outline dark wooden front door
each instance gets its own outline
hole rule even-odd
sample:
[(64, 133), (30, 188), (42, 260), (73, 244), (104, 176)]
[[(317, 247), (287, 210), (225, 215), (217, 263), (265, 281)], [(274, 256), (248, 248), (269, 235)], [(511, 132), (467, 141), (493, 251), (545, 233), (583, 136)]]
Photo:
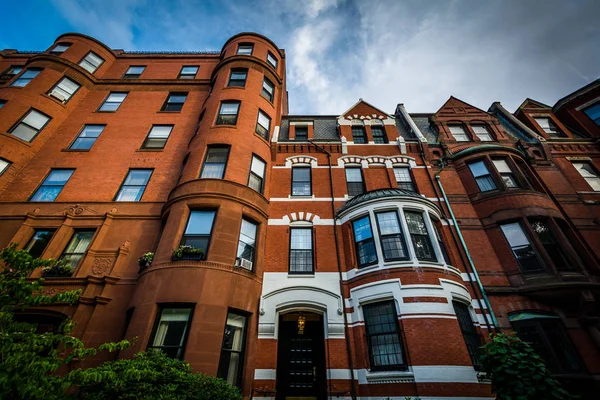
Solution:
[[(279, 322), (278, 343), (277, 386), (277, 400), (320, 400), (326, 398), (325, 353), (323, 319), (321, 315), (309, 313), (292, 313), (282, 315)], [(298, 319), (301, 315), (305, 320), (303, 331), (299, 330)]]

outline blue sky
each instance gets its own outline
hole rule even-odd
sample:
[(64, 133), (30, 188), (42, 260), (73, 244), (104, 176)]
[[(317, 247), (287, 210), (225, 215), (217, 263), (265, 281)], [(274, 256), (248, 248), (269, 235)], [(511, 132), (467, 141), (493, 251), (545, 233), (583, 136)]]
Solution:
[(91, 35), (113, 48), (132, 50), (219, 50), (228, 37), (242, 31), (254, 31), (266, 35), (286, 50), (291, 114), (340, 114), (361, 97), (390, 113), (397, 103), (404, 103), (410, 112), (434, 112), (452, 95), (486, 110), (493, 101), (499, 101), (510, 110), (514, 110), (527, 97), (550, 104), (576, 89), (600, 77), (600, 0), (507, 0), (503, 1), (451, 0), (292, 0), (205, 1), (105, 0), (24, 0), (17, 2), (4, 2), (2, 7), (5, 17), (0, 28), (0, 49), (45, 50), (61, 33), (74, 31)]

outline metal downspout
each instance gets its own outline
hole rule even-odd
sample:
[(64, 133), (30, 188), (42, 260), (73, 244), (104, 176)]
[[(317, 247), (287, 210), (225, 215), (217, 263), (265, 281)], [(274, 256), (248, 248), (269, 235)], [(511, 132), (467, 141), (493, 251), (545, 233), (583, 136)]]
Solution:
[(326, 154), (328, 158), (328, 164), (330, 183), (332, 216), (333, 222), (333, 227), (335, 246), (340, 288), (340, 294), (342, 298), (342, 312), (344, 323), (346, 347), (350, 373), (351, 382), (350, 393), (352, 400), (357, 400), (355, 387), (354, 364), (350, 344), (351, 346), (349, 334), (348, 319), (345, 310), (345, 304), (342, 269), (338, 244), (338, 238), (336, 221), (335, 198), (333, 182), (333, 176), (331, 162), (331, 153), (311, 140), (308, 141), (315, 146), (318, 150)]
[[(454, 214), (440, 179), (440, 173), (443, 169), (443, 168), (435, 174), (436, 181), (439, 187), (451, 217), (453, 223), (459, 238), (459, 240), (464, 250), (468, 260), (470, 268), (474, 276), (491, 318), (494, 330), (498, 330), (498, 324), (494, 313), (490, 303), (480, 279), (477, 271), (469, 251), (465, 242), (460, 228)], [(485, 310), (482, 310), (483, 317), (487, 320)]]

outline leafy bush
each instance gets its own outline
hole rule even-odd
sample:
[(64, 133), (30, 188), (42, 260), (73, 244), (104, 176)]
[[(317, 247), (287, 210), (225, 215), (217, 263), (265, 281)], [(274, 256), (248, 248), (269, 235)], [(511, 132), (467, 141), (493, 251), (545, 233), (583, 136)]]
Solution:
[(173, 249), (172, 252), (172, 256), (176, 258), (180, 258), (184, 255), (201, 255), (205, 254), (203, 249), (199, 249), (189, 245), (180, 245), (177, 249)]
[(224, 380), (205, 375), (192, 372), (189, 364), (182, 361), (169, 358), (160, 350), (151, 349), (145, 352), (136, 354), (133, 359), (106, 362), (98, 367), (84, 371), (79, 377), (79, 389), (77, 399), (94, 400), (132, 399), (161, 400), (242, 400), (241, 394), (238, 389), (231, 386)]
[(483, 369), (487, 376), (492, 382), (492, 390), (497, 396), (497, 400), (565, 400), (574, 398), (562, 388), (559, 383), (553, 379), (543, 360), (528, 344), (520, 340), (517, 335), (500, 334), (492, 335), (492, 339), (484, 346), (485, 352), (481, 359)]

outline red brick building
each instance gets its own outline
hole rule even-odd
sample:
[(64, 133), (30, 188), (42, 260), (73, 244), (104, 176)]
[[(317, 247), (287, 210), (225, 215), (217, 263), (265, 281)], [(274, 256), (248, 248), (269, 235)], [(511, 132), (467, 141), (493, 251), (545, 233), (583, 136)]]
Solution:
[[(0, 246), (16, 243), (36, 256), (69, 260), (71, 271), (46, 273), (47, 291), (83, 289), (78, 305), (47, 308), (19, 316), (51, 327), (67, 315), (76, 321), (76, 333), (89, 345), (138, 336), (133, 352), (155, 346), (190, 363), (196, 370), (221, 377), (240, 387), (246, 399), (351, 398), (492, 399), (490, 384), (478, 372), (478, 348), (490, 332), (515, 330), (545, 358), (553, 373), (575, 392), (592, 399), (600, 378), (600, 269), (600, 81), (593, 82), (550, 107), (528, 98), (513, 115), (496, 102), (486, 111), (452, 97), (433, 114), (412, 114), (400, 103), (392, 115), (362, 100), (335, 116), (288, 115), (284, 51), (263, 35), (243, 33), (230, 38), (219, 52), (175, 53), (130, 52), (111, 49), (93, 38), (78, 34), (62, 34), (47, 51), (36, 53), (2, 50), (0, 60)], [(149, 251), (155, 253), (152, 263), (139, 265), (138, 258)], [(86, 363), (98, 363), (110, 356), (100, 355)]]

